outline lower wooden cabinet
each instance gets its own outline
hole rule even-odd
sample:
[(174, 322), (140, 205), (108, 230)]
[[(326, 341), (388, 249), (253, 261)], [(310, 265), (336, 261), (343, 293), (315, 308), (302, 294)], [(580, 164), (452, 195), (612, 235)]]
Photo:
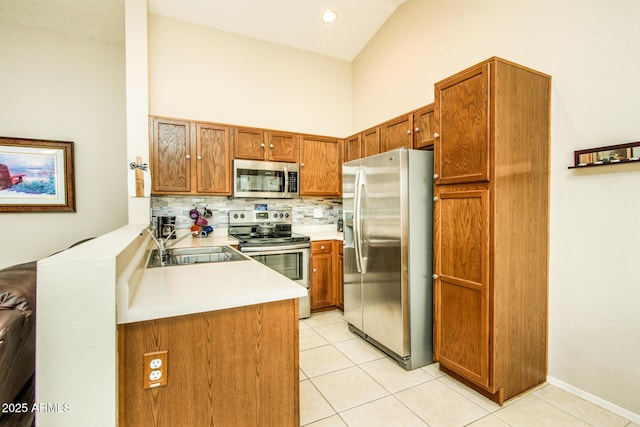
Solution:
[(338, 308), (343, 310), (344, 302), (343, 291), (342, 242), (334, 240), (311, 241), (310, 280), (310, 304), (312, 312), (324, 311)]
[[(118, 329), (119, 379), (119, 426), (203, 426), (213, 425), (242, 427), (275, 426), (299, 427), (300, 423), (299, 408), (299, 372), (298, 299), (281, 301), (163, 319), (120, 325)], [(144, 354), (167, 350), (167, 385), (144, 389)]]

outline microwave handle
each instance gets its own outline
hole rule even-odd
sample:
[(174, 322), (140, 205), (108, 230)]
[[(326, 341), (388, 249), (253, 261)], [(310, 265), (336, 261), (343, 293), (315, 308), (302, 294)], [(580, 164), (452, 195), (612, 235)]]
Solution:
[(288, 168), (285, 166), (283, 166), (285, 183), (284, 184), (284, 192), (286, 195), (289, 191), (288, 187), (289, 181), (288, 172)]

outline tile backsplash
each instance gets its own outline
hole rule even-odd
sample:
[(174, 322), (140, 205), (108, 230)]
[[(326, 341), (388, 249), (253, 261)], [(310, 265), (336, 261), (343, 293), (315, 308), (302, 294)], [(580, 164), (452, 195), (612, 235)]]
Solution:
[[(189, 216), (189, 211), (195, 207), (201, 208), (206, 207), (211, 210), (213, 214), (209, 222), (215, 228), (228, 228), (228, 211), (233, 210), (252, 210), (255, 204), (267, 204), (270, 209), (285, 208), (292, 209), (293, 223), (297, 225), (318, 225), (337, 224), (337, 220), (342, 217), (342, 199), (313, 199), (309, 198), (287, 199), (266, 199), (236, 198), (205, 196), (152, 196), (151, 202), (152, 216), (176, 216), (176, 228), (189, 228), (194, 222)], [(317, 208), (322, 210), (322, 218), (314, 218), (314, 212)]]

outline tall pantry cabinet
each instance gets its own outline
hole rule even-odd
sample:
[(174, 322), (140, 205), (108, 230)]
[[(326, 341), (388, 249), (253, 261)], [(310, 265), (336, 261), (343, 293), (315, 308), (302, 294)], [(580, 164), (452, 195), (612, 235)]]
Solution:
[(548, 281), (550, 76), (495, 57), (435, 84), (434, 207), (434, 355), (442, 369), (501, 404), (505, 401), (545, 381), (547, 372), (547, 293)]

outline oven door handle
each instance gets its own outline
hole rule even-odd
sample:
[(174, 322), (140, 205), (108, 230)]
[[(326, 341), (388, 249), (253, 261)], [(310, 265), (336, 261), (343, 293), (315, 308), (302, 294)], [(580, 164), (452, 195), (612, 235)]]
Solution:
[(299, 249), (305, 249), (310, 248), (310, 243), (303, 243), (301, 244), (285, 245), (263, 246), (241, 247), (239, 251), (249, 253), (252, 252), (281, 252)]

